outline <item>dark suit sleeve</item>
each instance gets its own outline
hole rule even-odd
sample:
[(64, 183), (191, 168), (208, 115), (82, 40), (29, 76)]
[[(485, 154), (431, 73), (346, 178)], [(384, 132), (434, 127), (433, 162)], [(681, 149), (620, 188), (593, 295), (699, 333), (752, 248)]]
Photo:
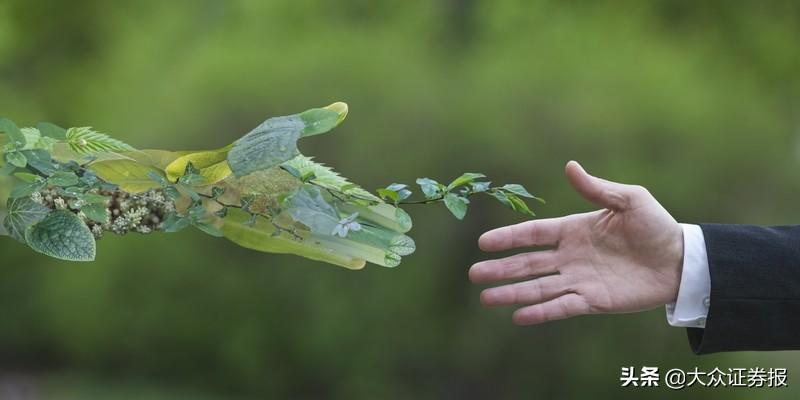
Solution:
[(709, 263), (711, 284), (710, 305), (704, 329), (688, 328), (689, 341), (694, 353), (701, 354), (728, 351), (755, 350), (783, 350), (800, 349), (800, 226), (762, 227), (738, 225), (701, 224), (705, 240)]

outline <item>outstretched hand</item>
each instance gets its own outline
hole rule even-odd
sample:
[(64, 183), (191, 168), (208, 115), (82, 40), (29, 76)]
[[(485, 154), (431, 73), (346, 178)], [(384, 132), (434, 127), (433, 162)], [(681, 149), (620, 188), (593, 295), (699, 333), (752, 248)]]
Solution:
[(589, 175), (577, 162), (571, 161), (566, 166), (566, 177), (579, 194), (603, 210), (551, 219), (535, 220), (490, 231), (480, 237), (479, 244), (484, 251), (502, 251), (512, 249), (539, 248), (505, 258), (479, 262), (469, 269), (470, 279), (476, 283), (507, 283), (481, 292), (481, 302), (487, 306), (523, 306), (513, 313), (514, 323), (521, 325), (529, 325), (581, 315), (599, 313), (620, 313), (647, 310), (676, 300), (681, 276), (683, 253), (683, 238), (681, 226), (644, 187), (611, 182)]

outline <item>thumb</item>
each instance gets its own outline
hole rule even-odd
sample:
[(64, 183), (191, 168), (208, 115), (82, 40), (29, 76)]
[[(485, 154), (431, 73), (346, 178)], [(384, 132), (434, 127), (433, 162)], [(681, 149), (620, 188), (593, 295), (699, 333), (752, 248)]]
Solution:
[(574, 161), (569, 161), (565, 168), (565, 172), (570, 183), (575, 189), (580, 194), (587, 200), (599, 206), (616, 211), (623, 211), (630, 208), (633, 196), (635, 196), (635, 186), (613, 182), (600, 178), (588, 174), (578, 162)]

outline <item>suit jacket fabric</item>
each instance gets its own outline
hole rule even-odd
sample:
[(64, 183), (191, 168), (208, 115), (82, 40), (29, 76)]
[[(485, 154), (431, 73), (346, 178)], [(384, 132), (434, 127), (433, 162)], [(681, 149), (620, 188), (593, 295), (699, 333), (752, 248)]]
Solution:
[(695, 353), (704, 354), (725, 351), (758, 350), (781, 350), (800, 349), (800, 226), (761, 227), (744, 225), (701, 224), (706, 244), (711, 284), (710, 302), (705, 328), (687, 328), (690, 345)]

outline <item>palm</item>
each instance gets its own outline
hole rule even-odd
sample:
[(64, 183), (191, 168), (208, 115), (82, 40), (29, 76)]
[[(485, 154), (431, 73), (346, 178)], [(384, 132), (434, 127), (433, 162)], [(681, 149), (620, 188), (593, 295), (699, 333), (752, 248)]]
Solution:
[(553, 249), (519, 254), (508, 258), (477, 263), (469, 272), (475, 282), (517, 280), (523, 281), (483, 291), (482, 301), (489, 306), (518, 304), (527, 305), (515, 313), (515, 321), (521, 324), (531, 324), (583, 314), (639, 311), (672, 301), (677, 295), (682, 255), (682, 236), (680, 226), (647, 191), (639, 187), (611, 183), (588, 175), (577, 165), (568, 168), (571, 182), (587, 199), (604, 206), (603, 210), (553, 219), (533, 221), (489, 232), (481, 238), (481, 246), (489, 251), (534, 246), (549, 246)]

